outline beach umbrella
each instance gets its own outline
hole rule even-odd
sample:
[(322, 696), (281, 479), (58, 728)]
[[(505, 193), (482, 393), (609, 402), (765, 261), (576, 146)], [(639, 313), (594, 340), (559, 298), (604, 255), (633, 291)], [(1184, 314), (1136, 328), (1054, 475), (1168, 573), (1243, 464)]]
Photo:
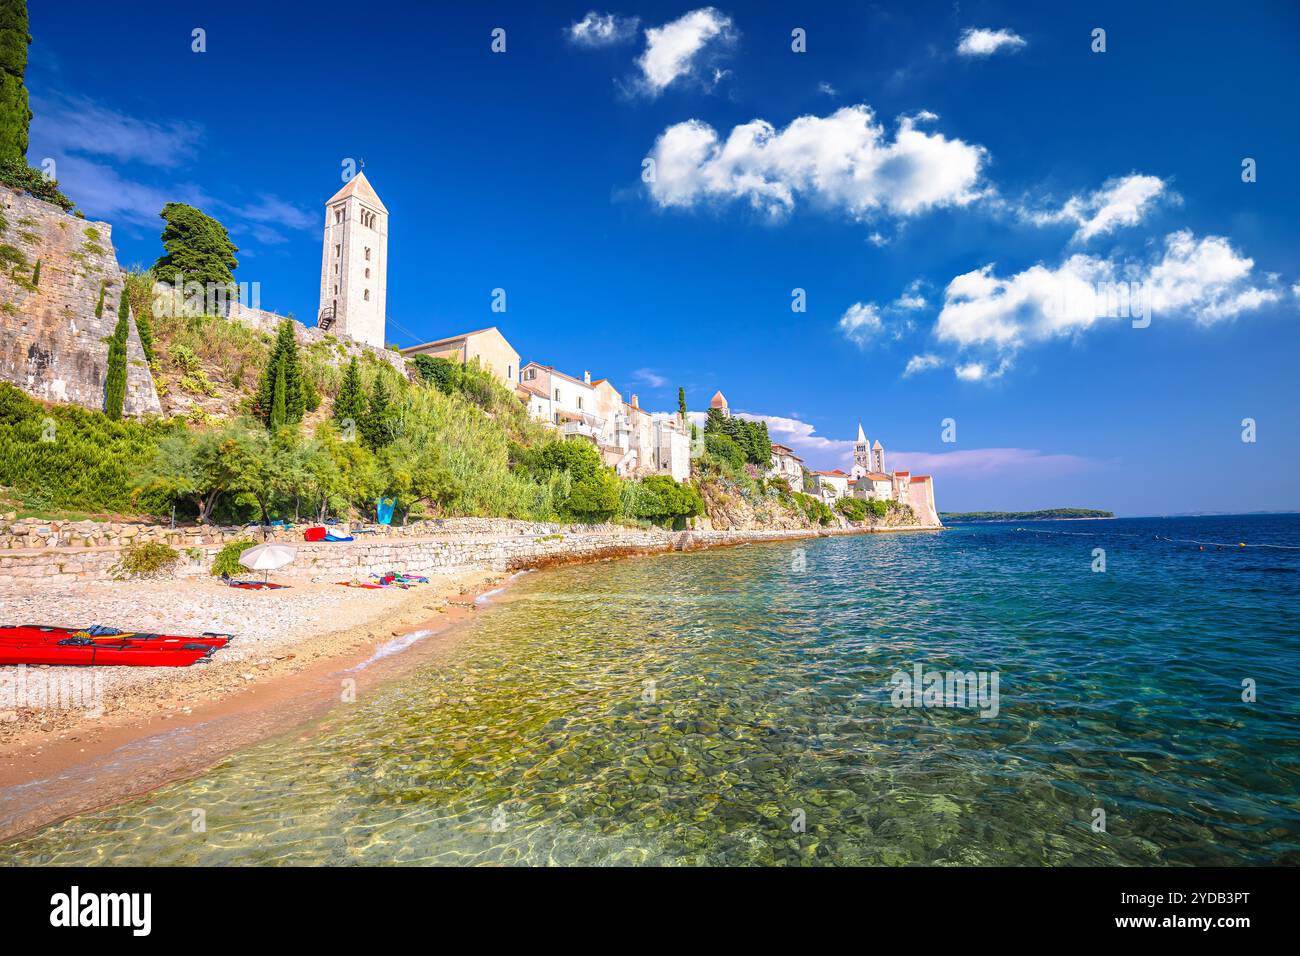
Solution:
[(296, 557), (296, 549), (285, 545), (267, 543), (252, 547), (240, 553), (238, 562), (251, 570), (264, 570), (264, 581), (269, 574), (269, 570), (276, 570), (293, 562)]

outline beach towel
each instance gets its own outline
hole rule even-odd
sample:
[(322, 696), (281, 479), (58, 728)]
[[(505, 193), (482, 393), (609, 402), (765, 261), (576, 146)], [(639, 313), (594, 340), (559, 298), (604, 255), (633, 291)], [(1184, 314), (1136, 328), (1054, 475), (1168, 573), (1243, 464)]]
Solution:
[(321, 540), (328, 542), (344, 542), (353, 541), (354, 539), (351, 535), (347, 536), (340, 536), (330, 533), (326, 533)]

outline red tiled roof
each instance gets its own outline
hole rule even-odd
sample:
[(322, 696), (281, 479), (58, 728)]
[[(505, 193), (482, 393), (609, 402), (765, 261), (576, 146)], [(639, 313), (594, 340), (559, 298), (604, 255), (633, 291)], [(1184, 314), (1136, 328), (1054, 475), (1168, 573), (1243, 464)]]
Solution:
[(931, 476), (925, 475), (920, 475), (918, 476), (911, 476), (910, 481), (913, 483), (929, 481)]
[(847, 474), (838, 468), (834, 470), (826, 471), (811, 471), (811, 474), (822, 476), (844, 476)]

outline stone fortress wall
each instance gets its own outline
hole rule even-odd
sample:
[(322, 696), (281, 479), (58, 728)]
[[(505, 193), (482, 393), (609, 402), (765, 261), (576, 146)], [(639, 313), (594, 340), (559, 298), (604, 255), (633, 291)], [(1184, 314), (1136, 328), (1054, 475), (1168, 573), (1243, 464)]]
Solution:
[[(0, 267), (0, 380), (11, 382), (35, 397), (51, 402), (72, 403), (95, 409), (103, 408), (109, 339), (116, 327), (119, 299), (123, 289), (122, 274), (111, 241), (110, 224), (79, 219), (53, 205), (0, 186), (0, 212), (4, 219), (0, 242), (6, 260)], [(135, 325), (132, 320), (128, 340), (127, 390), (123, 414), (133, 417), (161, 414), (161, 406)], [(100, 316), (95, 314), (101, 286), (105, 292)], [(39, 277), (33, 283), (39, 262)]]

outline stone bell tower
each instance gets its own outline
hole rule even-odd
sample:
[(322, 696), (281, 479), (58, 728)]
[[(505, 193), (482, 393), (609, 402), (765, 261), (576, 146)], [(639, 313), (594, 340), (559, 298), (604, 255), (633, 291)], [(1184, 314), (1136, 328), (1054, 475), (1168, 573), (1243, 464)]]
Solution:
[(851, 476), (855, 479), (859, 479), (871, 470), (870, 453), (870, 446), (859, 422), (857, 437), (853, 449), (854, 464), (851, 470)]
[(318, 325), (322, 330), (350, 338), (381, 349), (385, 346), (388, 213), (362, 170), (349, 180), (326, 204), (326, 211)]

